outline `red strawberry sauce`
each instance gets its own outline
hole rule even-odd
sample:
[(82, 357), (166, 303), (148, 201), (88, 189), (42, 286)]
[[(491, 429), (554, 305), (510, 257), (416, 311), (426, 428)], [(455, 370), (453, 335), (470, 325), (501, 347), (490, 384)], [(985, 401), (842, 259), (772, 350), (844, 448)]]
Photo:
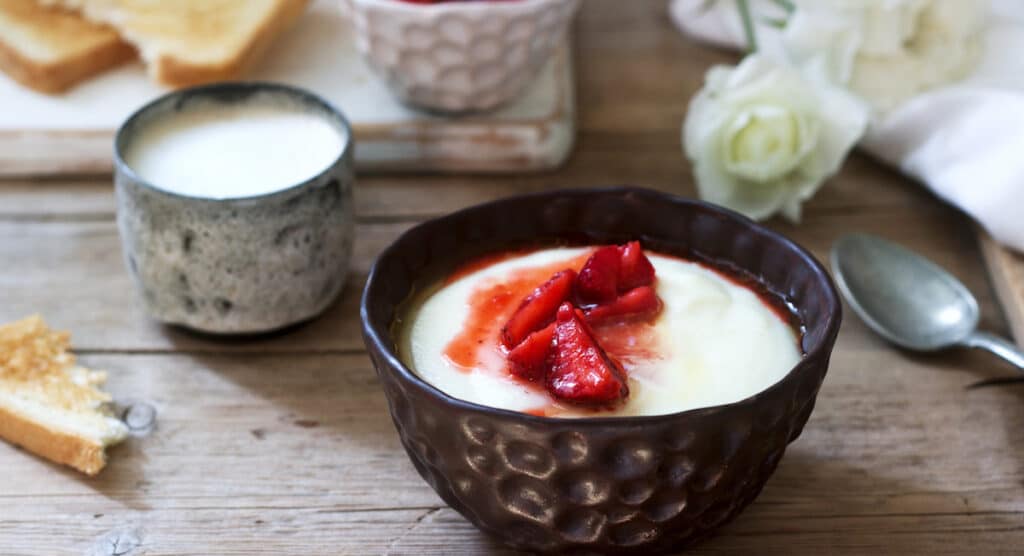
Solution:
[[(501, 345), (500, 334), (502, 328), (526, 296), (555, 273), (568, 268), (579, 271), (592, 253), (592, 249), (568, 261), (518, 270), (509, 274), (502, 282), (490, 282), (475, 291), (470, 300), (470, 310), (461, 332), (447, 346), (444, 353), (445, 357), (462, 371), (469, 373), (481, 366), (480, 353), (482, 348), (505, 354), (505, 348)], [(617, 359), (627, 368), (657, 356), (651, 322), (635, 321), (596, 327), (594, 331), (595, 335), (608, 354)], [(449, 284), (460, 278), (509, 258), (529, 254), (521, 251), (512, 253), (486, 257), (458, 268), (445, 283)], [(542, 386), (525, 381), (518, 382), (542, 390)]]
[[(511, 272), (501, 281), (490, 280), (476, 290), (469, 299), (470, 311), (461, 331), (446, 347), (444, 356), (457, 368), (467, 373), (483, 368), (481, 354), (494, 353), (506, 358), (508, 350), (502, 345), (501, 332), (524, 298), (559, 271), (570, 269), (579, 272), (596, 249), (589, 250), (570, 260), (542, 266), (521, 269)], [(594, 335), (607, 354), (619, 362), (627, 371), (659, 356), (652, 321), (628, 320), (593, 327)], [(752, 279), (736, 276), (708, 265), (698, 263), (737, 285), (754, 291), (765, 305), (783, 321), (795, 329), (795, 318), (776, 298), (770, 298)], [(517, 250), (481, 258), (470, 262), (456, 269), (445, 281), (447, 285), (487, 267), (512, 258), (529, 254), (529, 250)], [(531, 389), (545, 392), (542, 382), (532, 382), (514, 377), (509, 373), (509, 378)], [(559, 405), (553, 399), (551, 405), (526, 411), (534, 415), (547, 415)]]
[[(555, 273), (568, 268), (578, 271), (589, 256), (589, 252), (569, 261), (518, 270), (509, 274), (506, 280), (495, 283), (491, 282), (475, 291), (470, 300), (470, 311), (461, 333), (448, 344), (443, 355), (457, 367), (468, 373), (480, 366), (479, 349), (503, 350), (500, 340), (501, 329), (510, 318), (524, 298)], [(508, 254), (485, 258), (484, 265), (478, 260), (456, 270), (446, 284), (508, 258)], [(526, 252), (515, 252), (515, 256), (528, 254)]]

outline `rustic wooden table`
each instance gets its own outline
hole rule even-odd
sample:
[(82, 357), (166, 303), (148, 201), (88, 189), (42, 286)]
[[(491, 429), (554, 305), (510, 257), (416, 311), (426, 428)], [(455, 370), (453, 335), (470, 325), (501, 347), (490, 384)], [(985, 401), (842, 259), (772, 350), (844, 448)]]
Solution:
[[(0, 181), (0, 321), (39, 312), (56, 327), (73, 331), (74, 348), (86, 364), (110, 370), (110, 389), (119, 400), (145, 400), (159, 412), (157, 430), (112, 450), (110, 467), (90, 480), (3, 444), (0, 448), (0, 554), (472, 554), (505, 552), (447, 507), (416, 474), (400, 446), (359, 335), (358, 298), (368, 267), (381, 249), (412, 224), (475, 203), (526, 191), (601, 184), (641, 184), (686, 195), (694, 193), (689, 168), (680, 153), (679, 127), (688, 101), (709, 64), (733, 61), (733, 56), (690, 44), (671, 28), (662, 2), (587, 1), (577, 29), (580, 123), (577, 151), (565, 168), (547, 175), (504, 177), (364, 177), (358, 184), (358, 240), (349, 282), (338, 303), (321, 319), (280, 337), (250, 342), (215, 342), (157, 325), (143, 314), (120, 258), (110, 177)], [(1024, 386), (966, 390), (974, 382), (1015, 372), (985, 354), (951, 353), (922, 358), (892, 350), (849, 313), (814, 415), (758, 500), (736, 521), (693, 553), (768, 554), (904, 554), (1021, 553), (1024, 541)], [(986, 328), (1006, 332), (968, 223), (921, 188), (862, 156), (853, 156), (842, 173), (809, 204), (802, 226), (769, 223), (824, 257), (838, 235), (855, 230), (882, 234), (927, 254), (962, 278), (980, 299)]]

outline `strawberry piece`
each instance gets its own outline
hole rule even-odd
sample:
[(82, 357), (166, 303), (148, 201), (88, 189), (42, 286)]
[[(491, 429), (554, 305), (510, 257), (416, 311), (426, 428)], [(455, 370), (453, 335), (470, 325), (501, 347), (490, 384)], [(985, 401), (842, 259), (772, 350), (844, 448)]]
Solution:
[(581, 405), (606, 405), (625, 399), (629, 391), (624, 371), (601, 347), (569, 303), (565, 303), (559, 308), (556, 322), (551, 367), (545, 378), (546, 387), (553, 396), (565, 402)]
[(557, 273), (527, 296), (504, 327), (502, 331), (502, 340), (506, 348), (511, 349), (516, 347), (532, 333), (545, 327), (554, 320), (557, 311), (560, 305), (572, 295), (573, 287), (577, 277), (575, 271), (568, 269)]
[(614, 246), (607, 246), (597, 249), (585, 263), (578, 276), (576, 286), (577, 294), (582, 301), (589, 303), (601, 303), (614, 300), (618, 293), (618, 280), (621, 258), (618, 248)]
[(651, 262), (644, 253), (639, 241), (633, 241), (618, 247), (619, 252), (621, 256), (618, 277), (618, 291), (622, 293), (639, 287), (652, 285), (655, 277), (655, 270)]
[(649, 286), (643, 286), (631, 290), (623, 294), (610, 303), (593, 307), (585, 312), (587, 322), (593, 325), (604, 323), (617, 319), (649, 318), (658, 314), (662, 307), (662, 303), (653, 288)]
[(542, 378), (546, 369), (549, 357), (552, 351), (556, 324), (553, 322), (545, 328), (531, 334), (517, 346), (508, 353), (509, 372), (518, 377), (530, 381), (536, 381)]

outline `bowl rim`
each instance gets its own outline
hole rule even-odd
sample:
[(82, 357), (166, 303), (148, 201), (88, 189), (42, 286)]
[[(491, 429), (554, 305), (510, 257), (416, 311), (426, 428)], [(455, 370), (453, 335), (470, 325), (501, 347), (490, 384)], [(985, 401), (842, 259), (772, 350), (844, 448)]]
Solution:
[(578, 4), (580, 0), (515, 0), (493, 1), (451, 1), (432, 4), (422, 4), (397, 0), (347, 0), (350, 4), (387, 9), (431, 17), (457, 13), (468, 13), (477, 14), (487, 12), (502, 12), (508, 14), (514, 14), (526, 11), (530, 11), (544, 5), (564, 3), (562, 4), (574, 3)]
[[(316, 93), (304, 88), (273, 81), (223, 81), (174, 90), (164, 93), (135, 109), (117, 128), (113, 143), (113, 157), (115, 180), (120, 174), (144, 190), (171, 198), (191, 202), (223, 205), (240, 204), (290, 196), (316, 182), (324, 176), (330, 174), (340, 165), (345, 165), (353, 156), (355, 137), (351, 123), (340, 109)], [(231, 92), (246, 93), (252, 95), (264, 92), (285, 97), (304, 105), (314, 106), (323, 111), (324, 117), (337, 126), (343, 144), (337, 155), (327, 166), (304, 180), (264, 193), (233, 197), (218, 198), (184, 194), (160, 186), (142, 177), (128, 162), (125, 157), (136, 125), (151, 112), (182, 99), (205, 96), (216, 99), (217, 95)]]
[[(541, 425), (581, 428), (654, 424), (686, 417), (699, 417), (718, 413), (733, 408), (752, 405), (786, 387), (799, 374), (813, 371), (823, 358), (827, 362), (839, 332), (842, 319), (842, 307), (836, 287), (828, 271), (809, 251), (791, 239), (731, 210), (708, 202), (635, 186), (614, 186), (548, 190), (502, 198), (467, 207), (440, 217), (421, 222), (407, 230), (379, 254), (369, 272), (360, 301), (360, 317), (364, 338), (369, 352), (376, 352), (403, 382), (412, 385), (435, 401), (466, 411), (480, 412)], [(823, 287), (827, 303), (827, 319), (821, 327), (824, 331), (818, 342), (805, 351), (800, 359), (783, 377), (767, 388), (735, 402), (654, 415), (626, 416), (576, 417), (569, 418), (540, 416), (509, 409), (499, 408), (465, 400), (449, 395), (420, 377), (402, 361), (393, 345), (389, 343), (391, 322), (385, 324), (373, 322), (370, 317), (369, 299), (376, 294), (377, 284), (382, 279), (381, 262), (396, 255), (399, 247), (428, 226), (441, 226), (477, 211), (491, 209), (512, 200), (547, 198), (580, 198), (592, 195), (635, 195), (688, 208), (696, 208), (736, 221), (762, 238), (774, 242), (795, 253), (813, 272), (815, 281)]]

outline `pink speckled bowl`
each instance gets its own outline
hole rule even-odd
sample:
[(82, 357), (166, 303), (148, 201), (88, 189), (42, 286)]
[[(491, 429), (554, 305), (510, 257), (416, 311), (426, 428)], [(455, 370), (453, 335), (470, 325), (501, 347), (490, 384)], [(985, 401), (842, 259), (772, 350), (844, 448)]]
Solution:
[(557, 47), (580, 4), (579, 0), (519, 0), (451, 2), (429, 5), (408, 3), (397, 0), (345, 0), (356, 31), (357, 46), (367, 61), (402, 101), (415, 107), (444, 112), (466, 112), (492, 109), (514, 99), (533, 79)]

